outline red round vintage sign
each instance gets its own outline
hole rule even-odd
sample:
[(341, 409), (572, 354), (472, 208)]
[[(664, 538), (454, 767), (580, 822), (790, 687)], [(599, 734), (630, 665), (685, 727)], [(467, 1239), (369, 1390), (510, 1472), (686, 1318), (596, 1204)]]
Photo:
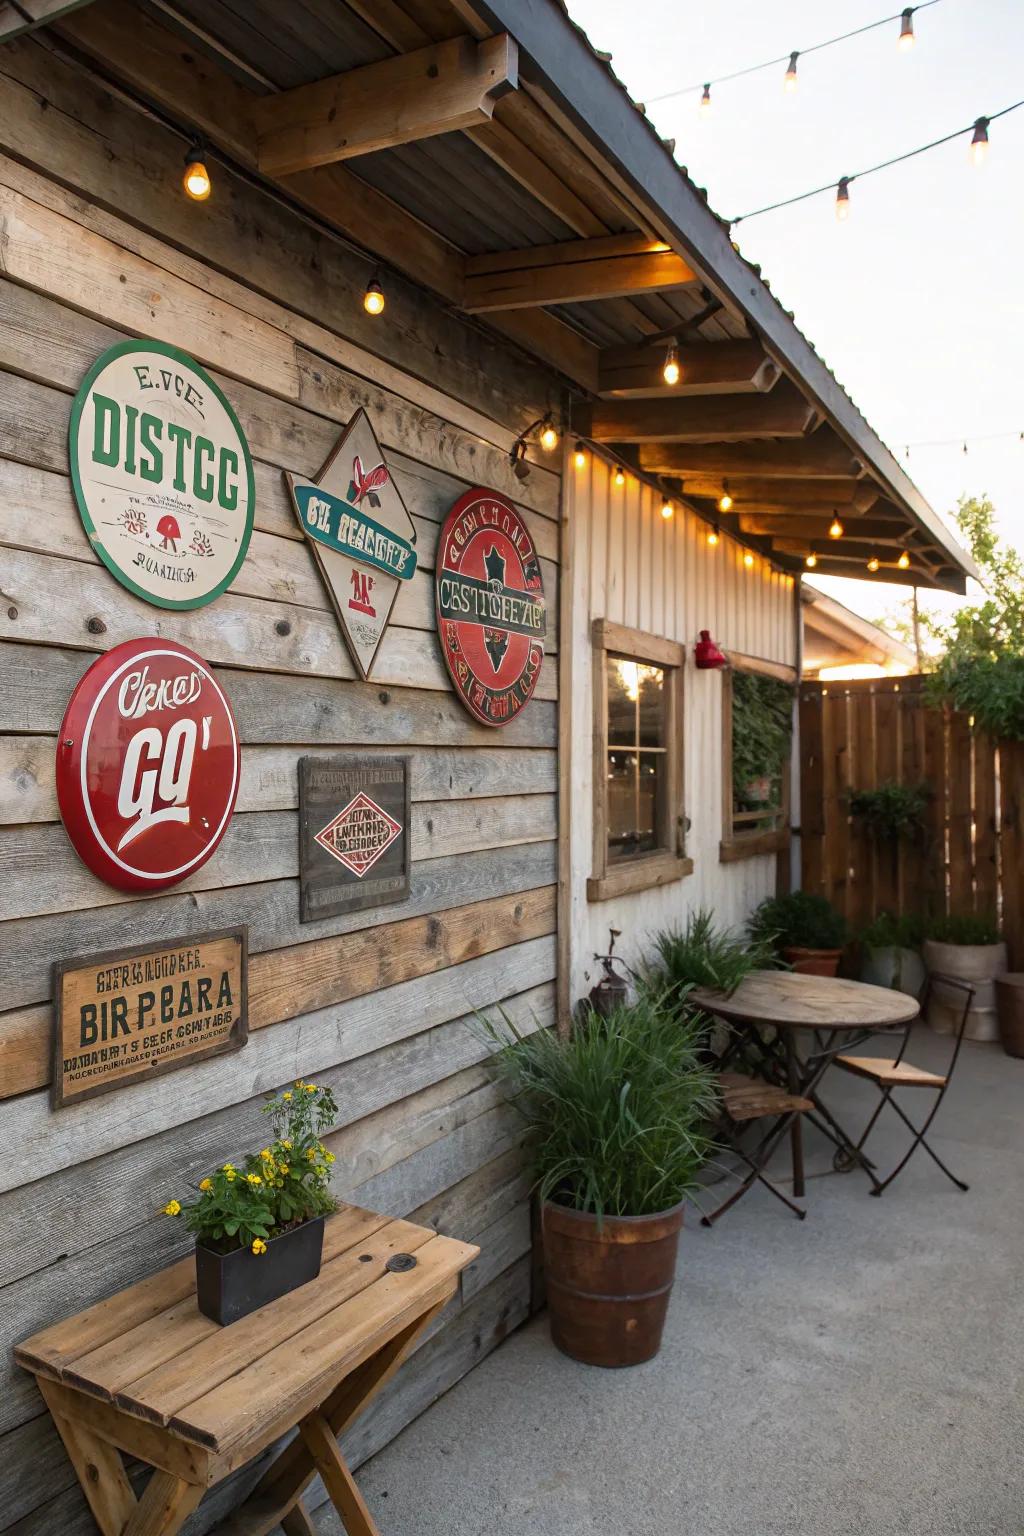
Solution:
[(516, 717), (533, 694), (543, 660), (546, 616), (542, 577), (536, 548), (517, 510), (500, 495), (484, 487), (467, 491), (453, 506), (442, 528), (436, 560), (435, 589), (438, 626), (445, 660), (457, 692), (473, 716), (485, 725), (503, 726)]
[(56, 779), (59, 806), (68, 836), (84, 863), (105, 882), (120, 889), (156, 891), (178, 883), (199, 868), (214, 852), (226, 829), (235, 804), (240, 772), (240, 751), (235, 723), (226, 697), (204, 661), (182, 645), (158, 638), (122, 642), (96, 661), (78, 682), (65, 711), (57, 746)]

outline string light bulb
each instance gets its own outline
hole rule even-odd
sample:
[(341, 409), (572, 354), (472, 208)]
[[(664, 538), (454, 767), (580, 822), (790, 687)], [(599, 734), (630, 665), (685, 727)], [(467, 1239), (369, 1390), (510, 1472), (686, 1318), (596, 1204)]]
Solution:
[(754, 556), (750, 551), (746, 551), (743, 556), (743, 561), (744, 565), (748, 570), (754, 567)]
[(980, 116), (975, 122), (970, 148), (970, 156), (972, 163), (976, 166), (982, 165), (987, 158), (989, 142), (988, 133), (989, 119)]
[(196, 139), (191, 146), (185, 158), (185, 167), (182, 178), (182, 186), (187, 196), (194, 201), (201, 202), (208, 199), (212, 190), (212, 184), (209, 172), (203, 158), (202, 142)]
[(540, 445), (547, 452), (552, 452), (557, 448), (559, 440), (558, 433), (550, 416), (547, 416), (542, 424), (540, 436)]
[(879, 558), (875, 555), (872, 555), (867, 562), (867, 567), (868, 571), (874, 573), (879, 570), (880, 564)]
[(661, 510), (661, 515), (664, 520), (669, 521), (674, 515), (674, 508), (670, 499), (666, 498), (662, 501)]
[(838, 516), (834, 516), (833, 520), (829, 528), (828, 533), (830, 538), (836, 540), (842, 538), (844, 532), (844, 528)]
[(706, 542), (711, 547), (716, 547), (720, 541), (720, 533), (716, 524), (708, 529), (706, 536)]
[(664, 382), (670, 387), (675, 386), (679, 383), (681, 376), (678, 349), (674, 342), (669, 345), (662, 371)]
[(835, 214), (838, 221), (843, 222), (848, 221), (850, 210), (849, 185), (850, 178), (844, 176), (840, 178), (837, 188), (835, 207)]
[(898, 43), (899, 51), (908, 52), (913, 48), (915, 41), (913, 22), (913, 7), (906, 7), (901, 14), (901, 25)]
[(905, 570), (909, 568), (911, 563), (909, 553), (904, 549), (900, 554), (897, 561), (898, 569)]
[(812, 550), (806, 557), (805, 564), (808, 569), (814, 569), (818, 562), (817, 556)]
[(706, 118), (710, 115), (712, 103), (711, 102), (711, 88), (710, 83), (705, 83), (699, 105), (699, 113), (702, 118)]
[(621, 466), (616, 466), (613, 477), (614, 485), (620, 489), (625, 483), (625, 473)]
[(788, 66), (784, 77), (783, 88), (787, 94), (794, 94), (797, 89), (798, 81), (797, 72), (798, 50), (791, 53)]
[(372, 316), (379, 316), (384, 310), (386, 301), (382, 287), (378, 279), (374, 277), (368, 282), (363, 299), (363, 307), (366, 313)]
[(733, 506), (734, 502), (732, 497), (728, 490), (727, 482), (723, 481), (723, 490), (718, 500), (718, 510), (723, 513), (729, 512)]
[(586, 450), (581, 440), (577, 440), (574, 451), (574, 462), (576, 470), (581, 470), (585, 468), (587, 460)]

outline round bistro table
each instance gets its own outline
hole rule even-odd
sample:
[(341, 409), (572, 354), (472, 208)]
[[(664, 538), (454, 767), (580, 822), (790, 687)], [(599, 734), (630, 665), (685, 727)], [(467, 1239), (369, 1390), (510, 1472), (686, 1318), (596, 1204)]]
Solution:
[[(792, 971), (752, 971), (730, 995), (699, 987), (690, 994), (691, 1001), (712, 1015), (743, 1028), (763, 1051), (760, 1028), (774, 1027), (783, 1048), (788, 1089), (792, 1094), (810, 1098), (836, 1134), (827, 1132), (842, 1150), (853, 1152), (853, 1142), (816, 1095), (817, 1085), (835, 1053), (848, 1050), (875, 1031), (907, 1026), (919, 1015), (919, 1003), (908, 994), (852, 980), (808, 975)], [(805, 1190), (802, 1125), (798, 1114), (791, 1128), (794, 1196), (802, 1198)], [(815, 1048), (802, 1058), (796, 1046), (796, 1031), (814, 1031)]]

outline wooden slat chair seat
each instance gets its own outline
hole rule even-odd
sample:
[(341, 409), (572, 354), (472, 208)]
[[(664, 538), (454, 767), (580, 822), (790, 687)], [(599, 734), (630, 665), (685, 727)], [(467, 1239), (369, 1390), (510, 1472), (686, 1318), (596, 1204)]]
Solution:
[[(718, 1080), (724, 1117), (738, 1131), (728, 1147), (749, 1170), (743, 1177), (737, 1189), (714, 1210), (702, 1215), (702, 1225), (710, 1226), (748, 1191), (755, 1182), (760, 1182), (802, 1220), (807, 1213), (782, 1193), (763, 1171), (782, 1136), (787, 1132), (796, 1116), (814, 1108), (808, 1099), (792, 1094), (779, 1085), (739, 1073), (726, 1071), (719, 1074)], [(773, 1121), (751, 1156), (739, 1143), (739, 1128), (762, 1118)]]
[(848, 1072), (884, 1085), (914, 1087), (946, 1088), (949, 1077), (918, 1068), (908, 1063), (893, 1059), (841, 1055), (836, 1058), (836, 1064)]

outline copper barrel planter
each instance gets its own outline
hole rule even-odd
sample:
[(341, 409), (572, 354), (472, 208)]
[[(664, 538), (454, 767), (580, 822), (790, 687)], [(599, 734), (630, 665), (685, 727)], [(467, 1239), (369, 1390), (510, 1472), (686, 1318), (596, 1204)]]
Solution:
[(596, 1216), (546, 1202), (542, 1214), (546, 1287), (553, 1343), (568, 1356), (587, 1364), (616, 1368), (640, 1364), (658, 1353), (675, 1274), (679, 1236), (683, 1221), (684, 1202), (662, 1212), (640, 1217), (606, 1217), (600, 1227)]

